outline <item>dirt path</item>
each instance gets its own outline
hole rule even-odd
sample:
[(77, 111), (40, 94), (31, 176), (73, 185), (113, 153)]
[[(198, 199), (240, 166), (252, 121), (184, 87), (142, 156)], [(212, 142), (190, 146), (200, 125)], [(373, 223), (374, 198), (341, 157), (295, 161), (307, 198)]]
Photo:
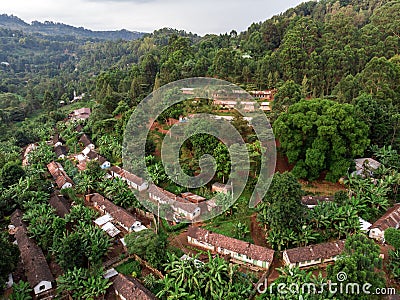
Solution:
[(398, 290), (400, 290), (400, 284), (399, 284), (390, 276), (390, 272), (387, 267), (388, 267), (389, 261), (389, 251), (394, 249), (392, 246), (384, 244), (378, 244), (380, 248), (380, 253), (384, 255), (383, 260), (383, 270), (385, 274), (387, 285), (395, 288)]
[[(180, 249), (186, 254), (189, 255), (194, 256), (199, 254), (199, 251), (196, 251), (194, 247), (188, 243), (187, 238), (187, 230), (186, 230), (174, 236), (170, 239), (170, 245)], [(204, 254), (200, 254), (199, 258), (198, 259), (204, 262), (209, 260), (208, 259), (208, 255)]]
[(290, 165), (286, 156), (281, 153), (282, 152), (277, 151), (276, 164), (275, 168), (275, 172), (278, 172), (283, 173), (286, 171), (290, 171), (293, 169), (293, 165)]
[(266, 247), (267, 245), (265, 237), (265, 233), (263, 228), (262, 225), (257, 222), (257, 214), (253, 214), (251, 217), (251, 224), (250, 233), (255, 245)]
[(268, 278), (268, 282), (271, 283), (277, 279), (278, 279), (279, 275), (279, 272), (275, 269), (280, 268), (281, 268), (284, 266), (283, 262), (280, 258), (275, 255), (274, 259), (270, 267), (270, 272)]
[[(161, 133), (166, 135), (167, 134), (169, 133), (169, 130), (167, 130), (163, 129), (161, 125), (157, 122), (154, 122), (151, 127), (150, 130), (154, 131), (156, 130)], [(167, 122), (167, 125), (170, 126), (174, 125), (180, 122), (178, 121), (180, 120), (172, 119), (174, 118), (169, 118)]]

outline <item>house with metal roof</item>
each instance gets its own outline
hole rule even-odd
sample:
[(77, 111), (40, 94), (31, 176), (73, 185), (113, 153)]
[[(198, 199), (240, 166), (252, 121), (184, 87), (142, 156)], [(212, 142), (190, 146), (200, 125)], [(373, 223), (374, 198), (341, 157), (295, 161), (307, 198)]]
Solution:
[(135, 299), (140, 300), (157, 300), (156, 296), (152, 293), (140, 283), (138, 279), (128, 276), (119, 273), (118, 275), (111, 278), (116, 296), (120, 299), (125, 300), (131, 300)]
[(233, 260), (254, 265), (261, 268), (269, 269), (274, 257), (274, 250), (229, 237), (209, 231), (199, 227), (191, 226), (188, 230), (187, 238), (189, 243), (196, 246), (224, 255), (230, 256)]
[(396, 203), (393, 207), (389, 208), (385, 214), (374, 223), (371, 225), (369, 233), (369, 237), (378, 240), (382, 242), (384, 242), (384, 233), (386, 229), (390, 228), (394, 228), (398, 229), (400, 226), (400, 203)]
[(293, 267), (297, 266), (300, 267), (307, 267), (324, 263), (335, 261), (342, 252), (344, 248), (345, 240), (339, 240), (337, 241), (324, 243), (302, 247), (288, 249), (283, 252), (283, 259), (286, 265)]
[(33, 290), (35, 295), (38, 296), (53, 289), (53, 285), (55, 281), (42, 250), (33, 239), (29, 238), (26, 224), (22, 220), (23, 214), (20, 210), (16, 210), (11, 216), (11, 221), (15, 228), (14, 234), (20, 253), (21, 259), (28, 283)]

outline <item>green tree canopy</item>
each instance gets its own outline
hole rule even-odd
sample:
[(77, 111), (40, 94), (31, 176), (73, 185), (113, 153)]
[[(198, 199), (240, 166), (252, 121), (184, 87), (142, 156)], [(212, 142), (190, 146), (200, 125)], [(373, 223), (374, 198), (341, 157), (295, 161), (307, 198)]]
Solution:
[(303, 192), (300, 185), (295, 177), (289, 171), (284, 173), (276, 173), (273, 178), (270, 187), (263, 200), (257, 207), (258, 213), (258, 219), (264, 224), (277, 231), (282, 231), (286, 228), (292, 228), (299, 227), (304, 219), (305, 213), (305, 209), (301, 202)]
[(7, 162), (0, 171), (0, 184), (4, 186), (4, 187), (8, 187), (18, 182), (25, 174), (25, 172), (22, 167), (20, 163), (21, 162), (16, 161), (16, 162), (12, 161), (11, 162)]
[(164, 261), (166, 257), (165, 251), (167, 244), (166, 236), (161, 232), (158, 236), (153, 230), (143, 230), (139, 232), (133, 232), (127, 235), (125, 239), (129, 253), (133, 253), (148, 261), (151, 264), (156, 267), (160, 267)]
[(400, 93), (399, 81), (400, 79), (400, 66), (388, 60), (384, 57), (374, 57), (365, 67), (363, 71), (357, 75), (357, 78), (363, 91), (364, 91), (373, 95), (377, 98), (387, 101), (391, 100), (394, 104), (398, 104)]
[(72, 299), (102, 299), (107, 290), (112, 284), (109, 280), (103, 277), (103, 270), (90, 270), (82, 268), (78, 268), (74, 267), (73, 269), (69, 270), (64, 274), (57, 278), (57, 291), (60, 295), (64, 293), (68, 294)]
[(278, 88), (278, 92), (274, 95), (274, 100), (272, 103), (272, 110), (276, 118), (282, 112), (287, 112), (288, 108), (292, 105), (298, 102), (304, 98), (302, 91), (302, 86), (296, 83), (292, 80), (287, 80), (282, 86)]
[(390, 102), (377, 100), (370, 94), (363, 93), (355, 99), (353, 101), (358, 118), (368, 125), (369, 129), (369, 137), (372, 145), (377, 145), (381, 147), (390, 144), (394, 135), (395, 136), (397, 128), (397, 121), (395, 115), (397, 109)]
[(32, 288), (30, 288), (30, 284), (21, 280), (17, 283), (14, 283), (13, 286), (13, 292), (10, 297), (9, 299), (12, 300), (31, 300), (32, 298), (31, 294), (32, 292)]
[(0, 237), (0, 247), (1, 251), (0, 268), (0, 292), (7, 279), (9, 274), (15, 269), (19, 259), (19, 250), (17, 246), (11, 243), (8, 239), (7, 235), (1, 232)]
[(351, 164), (351, 159), (363, 155), (365, 150), (369, 144), (368, 133), (368, 127), (364, 122), (358, 119), (355, 113), (354, 106), (349, 104), (341, 104), (330, 100), (320, 99), (302, 101), (291, 106), (287, 113), (282, 113), (274, 124), (274, 131), (281, 144), (281, 148), (288, 158), (289, 162), (295, 164), (293, 171), (294, 175), (299, 178), (306, 178), (310, 180), (315, 180), (320, 176), (321, 172), (327, 170), (326, 180), (335, 181), (346, 174)]
[(209, 260), (205, 263), (199, 263), (195, 261), (196, 257), (188, 260), (181, 260), (175, 255), (169, 255), (169, 261), (165, 266), (167, 274), (161, 281), (163, 288), (157, 295), (161, 299), (208, 299), (212, 300), (223, 299), (228, 299), (243, 300), (249, 298), (252, 286), (249, 276), (242, 276), (242, 273), (237, 271), (237, 267), (230, 264), (225, 260), (219, 256), (213, 257), (209, 253)]
[(385, 240), (388, 244), (392, 245), (395, 249), (400, 249), (400, 230), (398, 229), (392, 228), (388, 228), (385, 232), (384, 234)]
[(74, 231), (69, 233), (64, 232), (63, 237), (54, 241), (52, 251), (56, 257), (56, 259), (60, 266), (65, 270), (70, 270), (76, 267), (80, 268), (96, 266), (109, 249), (111, 245), (111, 241), (104, 231), (97, 227), (80, 222), (79, 224), (74, 226)]
[[(335, 283), (358, 283), (361, 287), (368, 282), (371, 286), (369, 290), (372, 294), (377, 288), (385, 287), (385, 280), (382, 273), (382, 258), (379, 257), (380, 253), (379, 246), (375, 244), (375, 242), (367, 237), (363, 234), (357, 234), (348, 238), (345, 243), (345, 247), (343, 252), (336, 261), (333, 266), (328, 266), (328, 279)], [(350, 295), (340, 295), (345, 299), (354, 299), (355, 296), (359, 299), (376, 299), (370, 297), (373, 295)], [(346, 275), (346, 281), (338, 281), (338, 274), (343, 271)]]

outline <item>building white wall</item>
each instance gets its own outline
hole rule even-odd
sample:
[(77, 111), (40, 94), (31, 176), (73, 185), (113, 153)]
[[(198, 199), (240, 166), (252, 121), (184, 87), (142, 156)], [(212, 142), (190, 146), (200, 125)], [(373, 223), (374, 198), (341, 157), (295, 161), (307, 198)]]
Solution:
[(298, 264), (299, 267), (305, 267), (314, 265), (319, 264), (323, 261), (320, 259), (316, 260), (312, 260), (308, 261), (300, 262)]
[(371, 229), (369, 233), (369, 237), (377, 240), (383, 241), (384, 239), (384, 231), (382, 231), (378, 228), (375, 228)]
[(128, 300), (123, 296), (121, 294), (120, 292), (119, 294), (119, 291), (115, 289), (114, 288), (115, 292), (115, 293), (119, 299), (124, 300)]
[(130, 227), (125, 226), (122, 222), (117, 221), (117, 223), (127, 231), (130, 232), (132, 231)]
[(70, 188), (72, 187), (72, 184), (69, 182), (65, 183), (61, 188), (61, 189)]
[(221, 254), (225, 255), (229, 255), (233, 258), (237, 260), (255, 265), (259, 267), (269, 269), (270, 263), (265, 261), (254, 260), (243, 255), (243, 256), (233, 251), (226, 249), (220, 247), (216, 248), (214, 246), (207, 243), (201, 242), (189, 236), (188, 237), (188, 242), (191, 244), (207, 249), (211, 251), (215, 251)]
[(42, 281), (34, 287), (34, 291), (35, 295), (37, 295), (44, 292), (49, 290), (52, 289), (52, 283), (48, 281)]
[(105, 161), (101, 166), (102, 169), (106, 169), (111, 167), (111, 165), (109, 161)]
[(215, 249), (215, 247), (214, 246), (207, 243), (200, 242), (197, 240), (189, 236), (188, 237), (188, 242), (192, 244), (196, 245), (200, 247), (205, 248), (209, 250), (214, 251)]
[(286, 265), (290, 266), (291, 267), (299, 266), (300, 267), (306, 267), (323, 263), (331, 262), (332, 261), (336, 261), (337, 257), (337, 256), (332, 257), (325, 259), (321, 259), (306, 261), (296, 263), (292, 263), (289, 259), (285, 250), (283, 254), (283, 259)]
[(117, 173), (113, 171), (111, 171), (112, 176), (116, 178), (121, 178), (121, 176)]
[[(184, 215), (186, 219), (191, 220), (192, 220), (199, 216), (201, 212), (200, 208), (198, 206), (193, 212), (189, 212), (179, 207), (177, 207), (176, 210), (177, 213), (180, 214)], [(175, 207), (172, 208), (175, 210)]]
[(148, 184), (145, 182), (140, 186), (138, 188), (139, 193), (140, 192), (147, 189), (148, 188)]

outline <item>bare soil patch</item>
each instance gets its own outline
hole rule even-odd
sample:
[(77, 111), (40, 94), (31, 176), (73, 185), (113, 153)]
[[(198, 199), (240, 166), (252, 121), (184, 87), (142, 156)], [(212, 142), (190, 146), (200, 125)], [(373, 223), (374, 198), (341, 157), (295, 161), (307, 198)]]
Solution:
[(302, 184), (302, 189), (308, 193), (311, 194), (325, 196), (331, 196), (335, 194), (336, 192), (341, 191), (346, 191), (346, 187), (345, 186), (340, 184), (341, 183), (334, 183), (326, 181), (319, 181), (309, 182), (301, 180), (298, 181)]

